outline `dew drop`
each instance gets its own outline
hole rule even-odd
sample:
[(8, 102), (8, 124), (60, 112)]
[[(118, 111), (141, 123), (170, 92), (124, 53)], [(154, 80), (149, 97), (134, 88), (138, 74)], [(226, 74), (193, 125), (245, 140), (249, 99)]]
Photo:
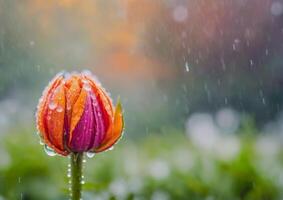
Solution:
[(57, 103), (55, 102), (51, 102), (51, 104), (50, 102), (48, 106), (50, 110), (54, 110), (57, 106)]
[(56, 110), (58, 112), (62, 112), (63, 110), (64, 109), (60, 106), (58, 106)]
[(44, 149), (45, 151), (48, 156), (55, 156), (56, 154), (53, 149), (52, 149), (46, 145), (45, 144)]
[(88, 158), (90, 158), (94, 157), (95, 153), (91, 152), (87, 152), (86, 154)]
[(83, 82), (81, 83), (88, 84), (88, 80), (83, 79), (82, 81)]
[(85, 182), (83, 179), (81, 182), (82, 185), (86, 183)]
[(86, 91), (90, 91), (91, 90), (91, 86), (87, 83), (86, 82), (83, 86), (83, 87)]
[(71, 110), (71, 105), (69, 104), (67, 104), (67, 110)]
[(40, 145), (44, 145), (44, 143), (40, 138), (39, 144), (40, 142)]
[(114, 149), (114, 146), (112, 146), (107, 150), (110, 151)]

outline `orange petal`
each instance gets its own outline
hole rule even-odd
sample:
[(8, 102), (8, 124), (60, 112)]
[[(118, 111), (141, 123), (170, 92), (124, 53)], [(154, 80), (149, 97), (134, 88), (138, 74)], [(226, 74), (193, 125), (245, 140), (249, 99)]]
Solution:
[(80, 94), (81, 90), (81, 89), (78, 78), (77, 76), (73, 76), (68, 80), (66, 82), (66, 106), (67, 124), (68, 129), (71, 121), (71, 119), (72, 109)]
[(72, 139), (73, 132), (81, 117), (84, 111), (85, 103), (87, 95), (87, 92), (85, 90), (81, 90), (81, 92), (79, 96), (72, 109), (71, 121), (70, 126), (69, 139), (68, 143), (69, 145)]
[(48, 109), (46, 117), (47, 122), (48, 134), (51, 143), (56, 147), (62, 151), (65, 151), (63, 139), (64, 139), (64, 127), (65, 107), (65, 89), (63, 83), (57, 87), (51, 97), (48, 105)]
[(47, 121), (46, 117), (48, 113), (48, 108), (49, 100), (51, 97), (54, 91), (61, 83), (63, 79), (64, 78), (60, 75), (54, 78), (46, 88), (43, 93), (43, 95), (38, 106), (37, 115), (37, 126), (41, 136), (42, 137), (45, 144), (46, 144), (53, 149), (58, 153), (62, 155), (67, 155), (68, 153), (64, 151), (61, 150), (52, 144), (49, 137), (47, 125)]
[(115, 111), (114, 119), (114, 123), (109, 130), (102, 145), (98, 148), (93, 151), (96, 152), (101, 152), (106, 150), (115, 144), (119, 139), (121, 137), (124, 125), (122, 110), (122, 107), (120, 101), (118, 101)]
[(60, 83), (60, 81), (64, 78), (61, 76), (57, 76), (59, 77), (55, 77), (46, 88), (43, 93), (42, 97), (40, 99), (37, 109), (37, 128), (43, 139), (46, 132), (46, 130), (44, 126), (43, 119), (45, 115), (44, 111), (47, 104), (47, 101), (53, 89), (57, 87)]

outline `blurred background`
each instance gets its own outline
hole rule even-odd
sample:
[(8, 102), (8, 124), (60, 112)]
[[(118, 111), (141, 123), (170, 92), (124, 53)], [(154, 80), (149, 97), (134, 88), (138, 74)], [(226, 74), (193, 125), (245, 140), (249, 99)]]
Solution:
[(111, 95), (115, 103), (119, 95), (122, 101), (125, 117), (125, 130), (123, 138), (112, 151), (86, 158), (83, 199), (88, 200), (124, 199), (143, 200), (197, 199), (214, 200), (219, 199), (228, 200), (268, 200), (283, 199), (283, 38), (283, 0), (130, 0), (48, 0), (0, 0), (0, 199), (43, 200), (67, 200), (69, 187), (67, 173), (68, 158), (47, 156), (39, 142), (35, 127), (35, 116), (36, 106), (43, 89), (54, 75), (61, 71), (77, 71), (88, 70), (95, 74)]

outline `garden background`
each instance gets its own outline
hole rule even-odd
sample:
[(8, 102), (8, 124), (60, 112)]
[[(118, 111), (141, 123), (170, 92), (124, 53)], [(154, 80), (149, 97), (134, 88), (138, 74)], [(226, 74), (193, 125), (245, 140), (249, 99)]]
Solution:
[(35, 126), (35, 116), (36, 106), (43, 89), (54, 75), (61, 71), (77, 71), (88, 70), (95, 74), (111, 95), (114, 103), (119, 95), (123, 104), (125, 119), (125, 129), (123, 137), (113, 150), (96, 155), (92, 158), (86, 158), (83, 191), (83, 199), (88, 200), (120, 199), (149, 200), (189, 199), (222, 200), (272, 200), (283, 198), (283, 105), (283, 1), (279, 0), (130, 0), (48, 0), (0, 0), (0, 200), (68, 199), (68, 187), (67, 166), (69, 159), (58, 156), (52, 157), (47, 156), (39, 142)]

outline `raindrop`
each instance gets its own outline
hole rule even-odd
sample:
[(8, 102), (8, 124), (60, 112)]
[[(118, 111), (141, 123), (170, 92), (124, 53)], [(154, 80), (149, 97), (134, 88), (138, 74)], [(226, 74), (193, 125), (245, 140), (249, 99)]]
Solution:
[(283, 6), (281, 2), (279, 1), (274, 1), (271, 5), (271, 6), (270, 10), (272, 15), (276, 16), (280, 16), (283, 12)]
[(95, 153), (91, 152), (87, 152), (86, 154), (88, 158), (90, 158), (94, 157)]
[(181, 5), (178, 6), (176, 6), (173, 10), (173, 14), (172, 12), (173, 18), (176, 22), (182, 22), (186, 20), (188, 16), (188, 11), (186, 7)]
[(240, 39), (237, 38), (233, 41), (237, 44), (240, 43)]
[(52, 102), (48, 104), (50, 105), (48, 106), (50, 110), (54, 110), (57, 106), (57, 103), (56, 102)]
[(228, 100), (226, 96), (224, 99), (225, 104), (227, 105), (228, 104)]
[(186, 73), (187, 72), (189, 72), (189, 65), (187, 61), (185, 64)]
[(82, 185), (86, 183), (85, 182), (83, 179), (81, 182)]
[(262, 98), (262, 102), (265, 106), (266, 104), (265, 98)]
[(87, 160), (83, 159), (83, 163), (86, 163), (86, 161)]
[(58, 112), (62, 112), (63, 110), (64, 109), (60, 106), (58, 106), (56, 110)]
[(46, 145), (45, 144), (44, 149), (45, 151), (48, 156), (55, 156), (56, 154), (53, 149), (52, 149)]

